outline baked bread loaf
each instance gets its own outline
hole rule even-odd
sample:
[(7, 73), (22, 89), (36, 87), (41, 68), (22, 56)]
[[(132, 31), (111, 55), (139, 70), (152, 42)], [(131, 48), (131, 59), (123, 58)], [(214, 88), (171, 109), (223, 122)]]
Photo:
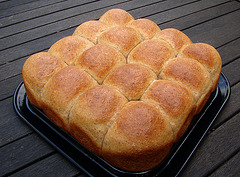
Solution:
[(58, 41), (51, 46), (48, 52), (40, 52), (29, 57), (24, 64), (22, 74), (24, 84), (29, 101), (34, 105), (39, 108), (56, 124), (74, 137), (84, 146), (116, 167), (128, 171), (143, 171), (151, 169), (158, 165), (167, 155), (175, 142), (179, 140), (187, 129), (194, 116), (200, 112), (211, 94), (216, 88), (220, 76), (222, 64), (220, 56), (215, 48), (207, 44), (201, 43), (194, 43), (181, 31), (171, 28), (162, 30), (153, 21), (146, 19), (135, 19), (126, 11), (119, 9), (111, 9), (101, 16), (99, 20), (88, 21), (77, 27), (72, 36), (68, 36)]

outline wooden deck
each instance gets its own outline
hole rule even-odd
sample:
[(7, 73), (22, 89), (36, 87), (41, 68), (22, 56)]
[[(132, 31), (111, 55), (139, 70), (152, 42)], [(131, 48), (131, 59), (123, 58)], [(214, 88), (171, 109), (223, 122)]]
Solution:
[(157, 23), (161, 29), (172, 27), (181, 30), (191, 38), (193, 42), (202, 42), (207, 43), (215, 47), (219, 52), (222, 58), (223, 64), (222, 72), (226, 75), (229, 80), (231, 88), (231, 97), (211, 128), (185, 167), (180, 176), (184, 177), (195, 176), (240, 176), (240, 138), (240, 66), (240, 2), (235, 0), (167, 0), (153, 0), (149, 1), (143, 0), (116, 0), (112, 1), (106, 0), (97, 1), (91, 0), (40, 0), (0, 0), (0, 118), (0, 176), (86, 176), (82, 172), (44, 140), (17, 116), (13, 107), (13, 94), (18, 84), (22, 81), (21, 70), (24, 62), (30, 55), (41, 51), (45, 51), (56, 41), (66, 36), (71, 35), (76, 27), (80, 24), (89, 20), (98, 19), (103, 13), (112, 8), (121, 8), (132, 14), (134, 18), (147, 18)]

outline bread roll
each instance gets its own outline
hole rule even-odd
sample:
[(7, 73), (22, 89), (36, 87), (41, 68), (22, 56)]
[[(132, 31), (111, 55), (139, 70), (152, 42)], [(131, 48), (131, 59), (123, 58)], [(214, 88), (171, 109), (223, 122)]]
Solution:
[(200, 112), (207, 101), (211, 93), (216, 89), (221, 71), (221, 58), (216, 49), (206, 43), (192, 43), (189, 37), (179, 30), (171, 28), (161, 30), (153, 21), (146, 19), (135, 19), (127, 12), (121, 9), (111, 9), (102, 15), (100, 19), (86, 22), (78, 26), (72, 36), (68, 36), (54, 43), (47, 52), (42, 52), (35, 54), (28, 58), (23, 67), (22, 73), (24, 85), (30, 102), (42, 110), (53, 122), (71, 135), (84, 146), (97, 155), (101, 157), (113, 166), (122, 170), (138, 172), (149, 170), (159, 165), (168, 154), (174, 143), (180, 139), (190, 124), (194, 116)]
[(63, 61), (46, 52), (39, 52), (29, 57), (24, 64), (22, 70), (22, 75), (25, 88), (29, 101), (34, 105), (39, 108), (42, 108), (41, 103), (41, 95), (42, 89), (52, 75), (64, 67), (67, 66)]
[(127, 25), (127, 27), (131, 27), (136, 29), (141, 33), (142, 37), (144, 40), (152, 38), (156, 33), (160, 31), (160, 29), (157, 24), (152, 21), (148, 19), (142, 18), (143, 19), (138, 19), (130, 21)]
[(213, 84), (213, 89), (217, 87), (217, 84), (220, 76), (222, 65), (221, 57), (215, 48), (208, 44), (202, 43), (193, 43), (195, 44), (188, 45), (183, 48), (179, 53), (178, 56), (181, 57), (187, 57), (195, 59), (205, 66), (208, 70), (210, 73)]
[(170, 124), (172, 128), (174, 134), (175, 142), (179, 140), (179, 139), (183, 134), (186, 130), (192, 120), (196, 110), (196, 104), (194, 96), (191, 90), (190, 90), (186, 87), (183, 85), (178, 83), (165, 80), (157, 80), (152, 83), (142, 97), (141, 100), (157, 107), (168, 121)]
[(88, 40), (79, 36), (69, 36), (61, 39), (55, 43), (51, 46), (48, 52), (57, 57), (63, 60), (66, 64), (71, 65), (74, 63), (78, 55), (85, 50), (93, 46), (94, 44)]
[(138, 100), (145, 91), (152, 81), (157, 79), (156, 75), (153, 71), (146, 67), (142, 65), (138, 64), (127, 64), (119, 67), (115, 69), (110, 73), (109, 74), (104, 81), (103, 85), (108, 85), (113, 87), (120, 91), (123, 94), (129, 99), (127, 100)]
[(157, 38), (162, 39), (166, 41), (178, 52), (186, 45), (191, 44), (192, 42), (189, 37), (182, 32), (176, 29), (172, 28), (167, 28), (169, 29), (165, 29), (157, 33), (154, 37), (155, 38)]
[(168, 43), (162, 40), (158, 39), (149, 39), (151, 40), (146, 40), (142, 42), (133, 49), (128, 56), (128, 63), (140, 63), (151, 68), (156, 74), (160, 74), (159, 73), (162, 69), (165, 62), (174, 57), (175, 57), (175, 53), (174, 51)]
[(182, 58), (178, 57), (173, 59), (168, 62), (162, 71), (159, 76), (162, 79), (178, 82), (183, 84), (193, 91), (195, 98), (197, 102), (197, 113), (199, 113), (205, 103), (210, 95), (210, 94), (212, 90), (212, 83), (211, 79), (210, 74), (204, 66), (195, 60), (188, 58)]
[(102, 22), (95, 20), (91, 20), (93, 21), (88, 21), (83, 23), (76, 28), (73, 34), (73, 36), (80, 36), (85, 38), (89, 40), (95, 44), (97, 44), (97, 39), (100, 33), (105, 30), (109, 27), (108, 25)]
[(98, 44), (83, 52), (76, 60), (75, 64), (82, 67), (82, 68), (90, 74), (101, 84), (102, 82), (105, 78), (108, 73), (115, 68), (121, 65), (126, 64), (126, 60), (124, 56), (116, 49), (108, 45), (104, 44)]
[(100, 17), (99, 21), (103, 22), (111, 26), (123, 26), (125, 25), (132, 20), (134, 20), (134, 18), (129, 13), (124, 10), (120, 9), (112, 9), (106, 12)]
[(113, 165), (119, 168), (130, 171), (141, 171), (150, 169), (154, 167), (161, 162), (170, 150), (173, 144), (173, 133), (171, 127), (167, 121), (158, 109), (146, 103), (139, 101), (133, 101), (126, 104), (122, 111), (109, 129), (105, 137), (103, 144), (102, 150), (103, 158), (105, 159)]
[(99, 43), (103, 43), (114, 47), (117, 49), (126, 57), (129, 53), (136, 45), (142, 41), (142, 38), (140, 34), (137, 30), (134, 29), (129, 27), (120, 26), (118, 27), (114, 27), (106, 30), (102, 33), (100, 35), (98, 41)]
[(85, 91), (94, 86), (98, 83), (84, 71), (80, 67), (74, 66), (67, 66), (52, 76), (44, 87), (41, 95), (42, 101), (42, 107), (45, 114), (55, 123), (66, 131), (68, 131), (68, 125), (69, 121), (68, 116), (73, 105), (78, 96)]
[(79, 97), (73, 107), (70, 114), (69, 119), (69, 128), (71, 133), (79, 142), (90, 150), (98, 155), (101, 155), (102, 145), (105, 135), (115, 119), (117, 115), (125, 104), (129, 101), (119, 92), (117, 90), (105, 85), (99, 85), (94, 87), (93, 87), (88, 90), (81, 95)]

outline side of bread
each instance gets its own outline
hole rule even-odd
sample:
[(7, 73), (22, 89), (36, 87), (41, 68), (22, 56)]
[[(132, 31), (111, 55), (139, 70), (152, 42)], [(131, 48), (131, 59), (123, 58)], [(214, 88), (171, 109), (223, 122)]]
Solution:
[(68, 36), (58, 41), (51, 46), (48, 52), (40, 52), (29, 57), (24, 64), (22, 74), (24, 84), (29, 101), (44, 112), (53, 122), (77, 139), (80, 143), (91, 151), (100, 156), (115, 167), (129, 171), (145, 171), (157, 166), (168, 154), (174, 143), (178, 141), (187, 129), (194, 116), (200, 112), (212, 92), (216, 89), (222, 66), (221, 58), (216, 49), (208, 44), (202, 43), (194, 43), (181, 31), (171, 28), (162, 30), (153, 22), (147, 19), (135, 19), (126, 11), (119, 9), (111, 9), (101, 16), (99, 20), (88, 21), (77, 27), (72, 36)]

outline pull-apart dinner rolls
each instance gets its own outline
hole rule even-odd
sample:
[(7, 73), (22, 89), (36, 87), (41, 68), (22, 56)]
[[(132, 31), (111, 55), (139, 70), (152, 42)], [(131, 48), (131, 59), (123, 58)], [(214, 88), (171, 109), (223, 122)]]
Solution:
[(100, 85), (93, 87), (85, 92), (81, 95), (79, 97), (73, 107), (70, 114), (69, 119), (69, 130), (74, 137), (83, 145), (95, 153), (101, 156), (102, 145), (105, 135), (115, 119), (117, 115), (121, 111), (122, 107), (129, 101), (118, 91), (108, 86)]
[(83, 70), (79, 67), (75, 66), (67, 66), (61, 70), (51, 77), (44, 87), (41, 95), (42, 101), (42, 108), (45, 114), (59, 126), (68, 132), (68, 125), (69, 121), (68, 117), (71, 109), (76, 100), (79, 95), (88, 89), (98, 84), (97, 82)]
[(134, 101), (127, 103), (113, 124), (109, 129), (107, 133), (103, 142), (102, 152), (103, 158), (115, 166), (125, 170), (134, 171), (140, 171), (147, 170), (152, 168), (161, 162), (170, 150), (173, 144), (173, 133), (168, 121), (164, 117), (158, 109), (153, 106), (143, 102), (139, 101)]
[(195, 43), (184, 33), (174, 28), (160, 29), (157, 24), (150, 20), (144, 18), (136, 19), (127, 12), (121, 9), (111, 9), (102, 15), (99, 20), (93, 20), (82, 23), (74, 31), (72, 36), (67, 36), (57, 41), (49, 48), (48, 52), (40, 52), (29, 57), (24, 64), (22, 71), (23, 81), (29, 101), (44, 112), (55, 124), (67, 132), (86, 148), (102, 158), (113, 166), (122, 170), (138, 172), (152, 169), (162, 162), (171, 150), (173, 145), (183, 137), (193, 119), (196, 114), (200, 113), (211, 94), (216, 88), (221, 73), (222, 63), (220, 55), (213, 46), (203, 43)]
[(42, 89), (47, 82), (51, 77), (51, 76), (62, 68), (66, 66), (67, 66), (63, 61), (55, 57), (49, 53), (47, 52), (41, 52), (33, 55), (28, 58), (24, 64), (22, 70), (22, 75), (24, 84), (27, 94), (29, 101), (34, 105), (39, 108), (42, 108), (41, 103), (41, 95)]

